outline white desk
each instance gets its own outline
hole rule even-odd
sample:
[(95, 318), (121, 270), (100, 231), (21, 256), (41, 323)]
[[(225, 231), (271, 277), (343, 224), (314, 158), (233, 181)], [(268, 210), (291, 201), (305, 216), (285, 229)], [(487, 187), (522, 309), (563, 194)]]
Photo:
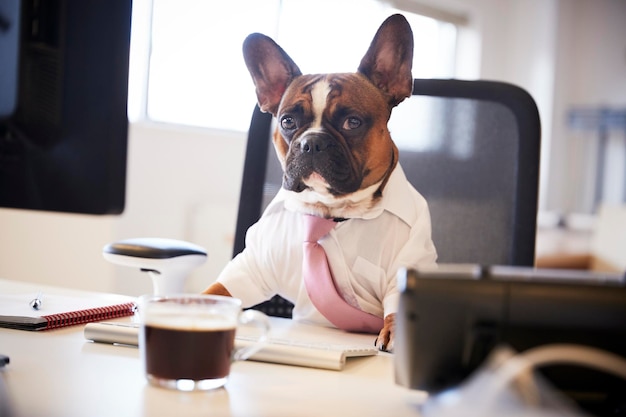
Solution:
[[(83, 336), (83, 325), (61, 329), (39, 332), (0, 329), (0, 353), (10, 356), (11, 363), (2, 371), (15, 415), (27, 417), (120, 416), (228, 416), (254, 417), (335, 416), (350, 417), (419, 416), (418, 406), (425, 398), (425, 394), (396, 386), (393, 377), (393, 355), (384, 353), (371, 357), (350, 359), (343, 371), (331, 371), (247, 361), (233, 364), (230, 378), (225, 388), (210, 392), (182, 393), (149, 386), (142, 375), (138, 349), (87, 342)], [(273, 318), (274, 335), (290, 334), (306, 339), (345, 343), (374, 343), (371, 335), (348, 334), (337, 330), (304, 325), (287, 320)], [(29, 292), (36, 291), (68, 293), (66, 289), (38, 286), (12, 281), (0, 280), (0, 292)], [(103, 294), (79, 292), (99, 297)]]

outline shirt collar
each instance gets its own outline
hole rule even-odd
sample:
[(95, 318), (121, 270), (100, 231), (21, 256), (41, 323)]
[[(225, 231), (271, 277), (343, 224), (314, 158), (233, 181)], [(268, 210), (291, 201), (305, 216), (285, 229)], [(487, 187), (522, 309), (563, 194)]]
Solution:
[(392, 172), (383, 191), (381, 200), (372, 208), (361, 217), (365, 219), (372, 219), (381, 215), (383, 211), (387, 211), (396, 216), (409, 225), (413, 223), (413, 218), (415, 215), (410, 190), (410, 186), (407, 180), (404, 171), (398, 163)]
[[(373, 219), (379, 217), (382, 213), (386, 211), (396, 216), (409, 225), (413, 224), (414, 219), (416, 215), (414, 208), (413, 198), (410, 191), (411, 187), (407, 180), (403, 170), (398, 162), (392, 173), (383, 191), (381, 199), (370, 209), (358, 218), (367, 219)], [(282, 187), (277, 195), (267, 208), (265, 213), (270, 213), (275, 211), (284, 209), (284, 201), (287, 193)]]

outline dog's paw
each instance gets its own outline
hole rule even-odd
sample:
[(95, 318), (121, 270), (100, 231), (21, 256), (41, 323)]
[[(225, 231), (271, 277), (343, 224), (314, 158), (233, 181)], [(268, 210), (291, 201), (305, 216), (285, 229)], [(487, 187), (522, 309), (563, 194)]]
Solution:
[(383, 329), (380, 332), (375, 342), (375, 345), (379, 350), (389, 352), (393, 352), (394, 345), (395, 327), (395, 312), (385, 317)]
[(228, 290), (220, 283), (219, 282), (215, 282), (210, 286), (203, 291), (203, 294), (218, 295), (230, 297), (232, 296)]

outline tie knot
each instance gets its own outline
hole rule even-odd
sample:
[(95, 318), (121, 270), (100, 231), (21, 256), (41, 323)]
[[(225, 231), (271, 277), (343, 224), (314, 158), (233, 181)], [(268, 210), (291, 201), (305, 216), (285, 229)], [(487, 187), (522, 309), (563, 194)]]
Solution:
[(316, 242), (325, 235), (329, 233), (329, 231), (335, 227), (336, 223), (334, 220), (310, 215), (304, 215), (305, 235), (305, 242)]

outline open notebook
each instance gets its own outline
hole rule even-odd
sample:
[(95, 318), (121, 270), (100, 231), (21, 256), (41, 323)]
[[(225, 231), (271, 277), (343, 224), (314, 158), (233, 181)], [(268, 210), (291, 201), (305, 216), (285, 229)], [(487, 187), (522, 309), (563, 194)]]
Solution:
[[(319, 342), (306, 342), (283, 338), (270, 338), (261, 350), (251, 356), (249, 360), (334, 370), (342, 370), (348, 358), (377, 355), (378, 351), (374, 346), (374, 337), (372, 337), (372, 345), (368, 347), (361, 344), (348, 345)], [(102, 322), (86, 324), (84, 332), (85, 338), (97, 342), (137, 346), (139, 328), (137, 323)], [(238, 334), (235, 341), (236, 348), (240, 348), (254, 343), (254, 339), (245, 335)]]
[[(114, 301), (104, 298), (69, 296), (56, 294), (21, 293), (17, 294), (0, 294), (0, 327), (36, 331), (63, 327), (126, 316), (134, 315), (136, 305), (134, 301), (120, 302), (119, 298)], [(30, 304), (31, 300), (39, 297), (42, 301), (38, 310), (33, 309)]]

